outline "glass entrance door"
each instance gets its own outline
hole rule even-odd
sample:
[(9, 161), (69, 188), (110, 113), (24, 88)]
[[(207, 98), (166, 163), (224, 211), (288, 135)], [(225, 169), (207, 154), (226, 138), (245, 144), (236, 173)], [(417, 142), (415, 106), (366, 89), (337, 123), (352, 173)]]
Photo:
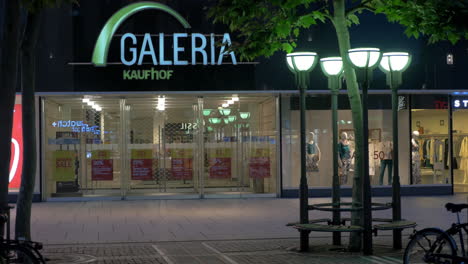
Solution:
[(43, 102), (44, 153), (43, 157), (46, 199), (57, 197), (98, 197), (108, 196), (125, 199), (150, 197), (175, 198), (245, 197), (251, 195), (260, 196), (264, 195), (273, 196), (277, 194), (277, 157), (276, 98), (271, 96), (239, 96), (232, 95), (199, 97), (192, 95), (143, 95), (128, 96), (86, 95), (82, 96), (44, 97)]
[(227, 95), (228, 96), (204, 97), (203, 119), (205, 124), (204, 135), (205, 168), (202, 173), (203, 181), (203, 197), (226, 197), (271, 196), (276, 194), (277, 185), (276, 152), (276, 99), (272, 97)]
[(125, 112), (123, 116), (125, 120), (124, 133), (126, 137), (125, 144), (127, 165), (125, 169), (128, 181), (125, 185), (126, 196), (160, 196), (164, 197), (179, 196), (184, 198), (193, 197), (199, 198), (199, 190), (198, 171), (199, 167), (197, 147), (198, 139), (198, 116), (199, 109), (197, 97), (163, 96), (159, 96), (151, 98), (125, 98)]

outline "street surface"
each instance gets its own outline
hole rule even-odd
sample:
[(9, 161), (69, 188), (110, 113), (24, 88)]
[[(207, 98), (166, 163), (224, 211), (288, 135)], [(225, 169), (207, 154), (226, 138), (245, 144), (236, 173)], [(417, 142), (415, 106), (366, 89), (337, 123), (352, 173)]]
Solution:
[[(318, 263), (380, 263), (384, 264), (401, 263), (401, 251), (392, 251), (391, 232), (380, 232), (374, 241), (376, 250), (374, 256), (365, 257), (359, 254), (352, 254), (331, 246), (330, 233), (311, 233), (311, 253), (298, 253), (298, 232), (284, 224), (298, 220), (298, 199), (285, 199), (263, 198), (256, 199), (160, 200), (116, 201), (62, 202), (35, 203), (33, 207), (32, 226), (34, 240), (46, 243), (44, 253), (50, 259), (49, 263), (161, 263), (165, 264), (194, 263), (212, 264), (219, 263), (237, 264), (250, 263)], [(404, 218), (418, 222), (418, 229), (433, 226), (448, 228), (456, 217), (444, 209), (444, 204), (448, 202), (460, 203), (468, 201), (465, 195), (422, 197), (402, 197), (402, 210)], [(310, 211), (310, 218), (332, 217), (329, 212)], [(374, 217), (391, 217), (391, 210), (374, 212)], [(327, 198), (313, 198), (310, 203), (330, 202)], [(390, 202), (390, 198), (374, 198), (373, 202)], [(414, 230), (410, 229), (404, 231), (405, 238)], [(462, 217), (466, 222), (467, 216), (465, 211)], [(347, 241), (347, 234), (342, 235)]]

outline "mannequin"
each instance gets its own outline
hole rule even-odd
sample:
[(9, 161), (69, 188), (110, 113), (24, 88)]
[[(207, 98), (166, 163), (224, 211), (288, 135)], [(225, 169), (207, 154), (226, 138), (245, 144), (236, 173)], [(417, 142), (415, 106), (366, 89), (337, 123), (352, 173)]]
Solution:
[(348, 180), (348, 175), (350, 170), (351, 160), (351, 154), (350, 143), (348, 139), (348, 135), (346, 132), (342, 132), (340, 136), (340, 141), (338, 144), (339, 162), (339, 166), (341, 169), (340, 180), (340, 184), (346, 184)]
[(383, 185), (383, 181), (386, 167), (388, 167), (388, 185), (392, 185), (392, 176), (393, 162), (392, 158), (393, 154), (393, 145), (392, 141), (390, 141), (388, 137), (385, 137), (383, 142), (381, 144), (381, 149), (383, 153), (383, 157), (379, 155), (381, 160), (380, 163), (379, 185)]
[(418, 142), (419, 132), (417, 131), (413, 131), (412, 136), (411, 142), (412, 150), (412, 170), (413, 184), (421, 184), (421, 177), (420, 168), (421, 164), (419, 163), (421, 162), (420, 158), (419, 149), (420, 147)]
[(321, 154), (317, 142), (315, 142), (315, 134), (314, 132), (310, 132), (310, 138), (308, 142), (307, 143), (307, 155), (306, 160), (307, 172), (318, 172), (319, 170), (319, 163)]

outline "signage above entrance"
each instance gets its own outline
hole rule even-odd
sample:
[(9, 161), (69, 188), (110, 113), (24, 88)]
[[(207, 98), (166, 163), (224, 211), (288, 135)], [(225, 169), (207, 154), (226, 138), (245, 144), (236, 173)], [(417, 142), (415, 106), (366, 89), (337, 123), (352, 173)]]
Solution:
[(468, 99), (466, 98), (455, 98), (457, 99), (453, 99), (453, 103), (452, 105), (454, 109), (468, 109)]
[[(172, 33), (172, 42), (170, 42), (164, 33), (153, 35), (149, 33), (145, 33), (142, 39), (131, 33), (124, 33), (120, 39), (120, 59), (122, 64), (128, 66), (138, 66), (146, 64), (145, 61), (154, 66), (169, 66), (174, 65), (181, 66), (202, 64), (205, 65), (221, 65), (226, 57), (230, 58), (233, 65), (237, 65), (237, 60), (233, 50), (228, 50), (232, 43), (229, 33), (223, 33), (221, 43), (216, 43), (215, 37), (214, 33), (205, 34), (197, 33)], [(115, 33), (121, 24), (128, 18), (134, 14), (146, 10), (160, 10), (165, 12), (173, 17), (186, 29), (191, 29), (190, 24), (177, 12), (171, 8), (163, 4), (154, 2), (138, 2), (127, 6), (121, 9), (111, 16), (102, 29), (99, 35), (95, 45), (92, 57), (92, 63), (97, 67), (103, 67), (107, 66), (107, 59), (110, 45)], [(170, 73), (164, 72), (164, 77), (161, 77), (162, 73), (151, 67), (149, 70), (124, 70), (122, 75), (124, 80), (144, 80), (148, 79), (155, 80), (166, 80), (171, 78), (172, 70)], [(171, 52), (166, 52), (167, 47), (173, 50)], [(197, 56), (202, 58), (200, 62), (197, 62)], [(184, 46), (185, 43), (190, 43), (188, 47)]]

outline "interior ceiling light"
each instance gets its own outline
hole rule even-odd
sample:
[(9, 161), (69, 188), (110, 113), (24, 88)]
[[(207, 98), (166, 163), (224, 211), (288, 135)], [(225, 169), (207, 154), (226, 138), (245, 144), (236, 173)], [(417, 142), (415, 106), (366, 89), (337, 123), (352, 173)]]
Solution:
[(222, 103), (222, 107), (228, 107), (230, 105), (228, 103), (224, 103), (223, 105)]
[(235, 102), (239, 101), (239, 97), (236, 95), (235, 94), (232, 98), (233, 101)]
[(91, 100), (88, 98), (83, 98), (82, 101), (83, 103), (87, 103)]
[(234, 104), (234, 101), (232, 100), (228, 100), (227, 102), (229, 105)]

